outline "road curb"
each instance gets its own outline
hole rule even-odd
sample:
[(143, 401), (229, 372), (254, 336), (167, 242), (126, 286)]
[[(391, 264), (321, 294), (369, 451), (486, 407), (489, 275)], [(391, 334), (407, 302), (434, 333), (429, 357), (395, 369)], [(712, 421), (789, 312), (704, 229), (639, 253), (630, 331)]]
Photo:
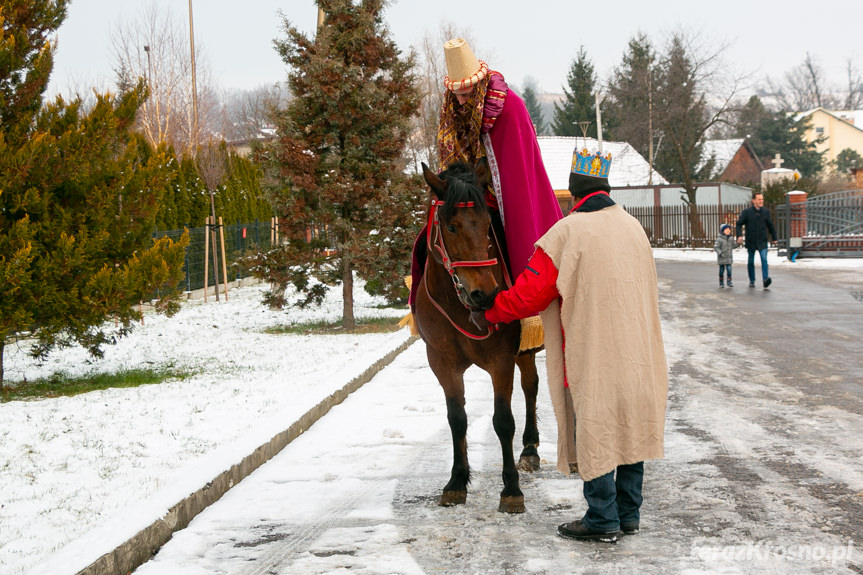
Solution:
[(186, 527), (194, 517), (221, 498), (227, 491), (269, 460), (321, 418), (333, 407), (341, 403), (352, 393), (360, 388), (418, 339), (413, 335), (398, 347), (376, 362), (361, 374), (311, 408), (294, 423), (227, 470), (221, 473), (211, 481), (173, 506), (160, 518), (125, 542), (104, 555), (88, 566), (78, 571), (76, 575), (127, 575), (148, 560), (172, 537), (173, 533)]

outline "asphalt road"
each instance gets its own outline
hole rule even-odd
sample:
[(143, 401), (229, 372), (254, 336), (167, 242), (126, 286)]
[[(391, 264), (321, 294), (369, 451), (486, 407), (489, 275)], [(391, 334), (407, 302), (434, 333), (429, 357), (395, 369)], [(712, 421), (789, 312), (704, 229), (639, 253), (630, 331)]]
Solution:
[[(746, 288), (745, 267), (736, 266), (736, 288), (719, 290), (713, 264), (658, 262), (661, 313), (670, 373), (665, 459), (647, 463), (641, 533), (613, 545), (572, 542), (555, 536), (555, 525), (579, 517), (585, 510), (579, 479), (562, 477), (554, 468), (556, 430), (546, 388), (542, 385), (539, 403), (542, 470), (521, 476), (528, 511), (512, 516), (496, 512), (500, 481), (500, 452), (491, 424), (491, 387), (481, 373), (468, 377), (469, 452), (474, 473), (466, 505), (443, 509), (436, 504), (452, 463), (443, 399), (425, 362), (423, 343), (414, 344), (377, 376), (175, 536), (154, 559), (135, 572), (141, 575), (182, 573), (269, 574), (587, 574), (863, 574), (863, 388), (863, 304), (855, 294), (863, 289), (859, 272), (775, 270), (771, 290)], [(356, 421), (356, 413), (363, 413), (365, 424), (345, 434), (345, 421)], [(524, 404), (513, 400), (519, 427)], [(327, 498), (312, 497), (326, 484)], [(309, 501), (320, 501), (319, 508), (308, 509)]]
[(756, 287), (749, 289), (745, 263), (734, 265), (735, 287), (719, 289), (717, 265), (658, 261), (657, 266), (658, 275), (670, 283), (670, 290), (682, 296), (681, 306), (695, 317), (704, 317), (723, 336), (757, 348), (785, 385), (799, 390), (804, 394), (803, 401), (813, 406), (831, 405), (863, 416), (863, 271), (858, 269), (836, 270), (814, 268), (798, 269), (774, 266), (770, 273), (774, 281), (768, 290), (761, 289), (760, 268), (756, 264)]

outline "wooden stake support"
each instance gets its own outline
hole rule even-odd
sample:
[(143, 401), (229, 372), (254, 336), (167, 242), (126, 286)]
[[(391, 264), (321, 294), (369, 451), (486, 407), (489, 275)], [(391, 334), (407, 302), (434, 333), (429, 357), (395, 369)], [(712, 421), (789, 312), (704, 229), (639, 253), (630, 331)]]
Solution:
[(205, 260), (204, 271), (204, 302), (207, 303), (208, 283), (209, 259), (209, 239), (208, 235), (210, 220), (210, 216), (207, 216), (205, 220), (205, 231), (204, 235), (205, 253), (204, 262)]
[(223, 218), (220, 216), (218, 220), (219, 222), (219, 232), (221, 244), (222, 267), (224, 291), (225, 301), (228, 301), (228, 287), (226, 265), (225, 248), (224, 229), (223, 222)]

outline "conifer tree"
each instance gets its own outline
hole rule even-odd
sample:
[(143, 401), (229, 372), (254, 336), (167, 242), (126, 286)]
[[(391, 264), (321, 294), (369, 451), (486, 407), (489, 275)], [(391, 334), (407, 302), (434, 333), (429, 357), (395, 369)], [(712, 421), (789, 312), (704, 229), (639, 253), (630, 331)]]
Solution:
[(522, 96), (526, 107), (533, 123), (537, 135), (545, 135), (547, 128), (535, 89), (532, 85), (526, 85), (523, 91)]
[[(4, 289), (0, 301), (0, 386), (2, 382), (2, 355), (6, 343), (26, 333), (32, 339), (31, 353), (42, 357), (56, 346), (77, 342), (98, 357), (102, 345), (127, 332), (140, 314), (136, 304), (162, 289), (156, 308), (169, 313), (177, 309), (175, 285), (181, 281), (184, 242), (150, 240), (158, 201), (166, 183), (161, 167), (168, 158), (152, 152), (143, 140), (131, 132), (137, 110), (147, 95), (142, 81), (130, 91), (116, 96), (98, 95), (92, 109), (85, 112), (79, 99), (66, 103), (61, 97), (43, 107), (43, 98), (52, 66), (53, 47), (48, 39), (65, 17), (66, 1), (32, 0), (26, 2), (1, 0), (2, 38), (0, 42), (0, 219), (0, 281)], [(114, 318), (120, 327), (111, 334), (104, 322)]]
[(630, 39), (627, 52), (625, 52), (620, 66), (614, 68), (608, 87), (608, 96), (603, 107), (603, 117), (608, 123), (607, 136), (609, 140), (623, 141), (631, 145), (643, 156), (649, 160), (651, 131), (656, 132), (654, 104), (654, 95), (658, 86), (656, 79), (657, 70), (655, 53), (647, 36), (642, 33)]
[[(288, 84), (294, 97), (285, 111), (276, 116), (277, 141), (261, 151), (267, 188), (287, 243), (258, 259), (255, 273), (273, 283), (277, 289), (266, 298), (269, 305), (284, 306), (284, 289), (291, 283), (305, 295), (301, 305), (320, 302), (327, 285), (343, 285), (343, 328), (355, 328), (353, 305), (353, 271), (365, 279), (400, 278), (407, 274), (410, 257), (409, 245), (417, 231), (414, 212), (402, 213), (406, 209), (422, 210), (423, 186), (405, 184), (403, 156), (410, 128), (409, 119), (417, 110), (419, 99), (413, 72), (415, 54), (403, 58), (382, 20), (383, 0), (320, 0), (319, 6), (327, 16), (315, 39), (309, 38), (285, 19), (286, 38), (276, 41), (277, 48), (290, 70)], [(390, 248), (371, 249), (382, 244), (401, 246), (406, 251), (395, 256)]]
[(796, 122), (794, 116), (783, 110), (773, 111), (766, 108), (758, 96), (752, 96), (738, 113), (734, 125), (733, 135), (737, 137), (747, 137), (753, 149), (760, 157), (765, 166), (770, 166), (769, 160), (777, 153), (805, 177), (816, 177), (822, 169), (824, 152), (816, 151), (816, 142), (809, 142), (806, 135), (809, 128), (809, 118), (804, 118)]
[(583, 134), (579, 126), (580, 122), (591, 122), (587, 132), (587, 137), (597, 137), (596, 124), (595, 90), (596, 78), (595, 69), (582, 45), (576, 58), (572, 63), (567, 76), (567, 87), (564, 87), (564, 99), (562, 103), (555, 103), (552, 130), (556, 136), (582, 136)]

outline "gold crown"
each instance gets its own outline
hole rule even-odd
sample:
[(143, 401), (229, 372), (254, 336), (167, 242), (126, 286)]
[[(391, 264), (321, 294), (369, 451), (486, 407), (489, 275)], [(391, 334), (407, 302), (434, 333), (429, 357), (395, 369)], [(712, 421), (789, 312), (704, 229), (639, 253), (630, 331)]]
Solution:
[(612, 161), (612, 157), (610, 153), (603, 156), (598, 151), (594, 154), (590, 153), (587, 148), (583, 148), (581, 151), (575, 150), (572, 161), (571, 172), (582, 175), (600, 178), (607, 178), (609, 173)]

